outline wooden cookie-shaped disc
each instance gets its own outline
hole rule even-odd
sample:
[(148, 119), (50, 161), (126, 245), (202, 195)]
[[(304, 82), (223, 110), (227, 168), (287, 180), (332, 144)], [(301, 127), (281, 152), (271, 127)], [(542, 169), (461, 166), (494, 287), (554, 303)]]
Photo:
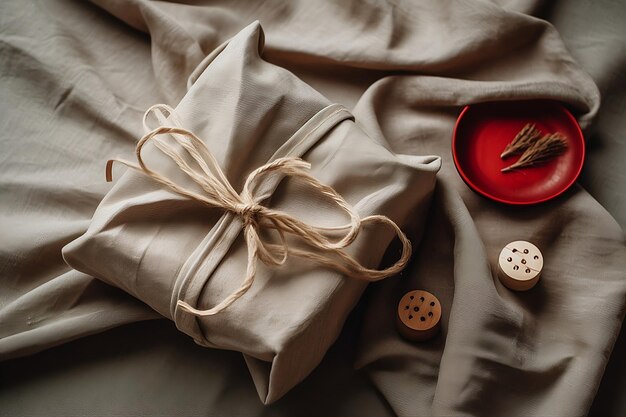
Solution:
[(506, 245), (502, 250), (499, 257), (499, 268), (498, 275), (501, 282), (510, 289), (518, 291), (525, 291), (530, 289), (538, 282), (543, 266), (543, 257), (539, 249), (531, 243), (526, 241), (515, 241)]
[(413, 341), (423, 341), (431, 338), (438, 332), (441, 315), (441, 305), (438, 299), (432, 294), (426, 291), (420, 290), (414, 290), (405, 294), (399, 302), (397, 310), (397, 325), (399, 333), (406, 338)]

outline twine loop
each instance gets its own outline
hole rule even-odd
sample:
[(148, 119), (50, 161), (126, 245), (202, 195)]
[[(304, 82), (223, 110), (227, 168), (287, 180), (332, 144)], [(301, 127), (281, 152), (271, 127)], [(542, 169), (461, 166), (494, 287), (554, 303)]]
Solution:
[[(159, 104), (148, 109), (144, 115), (143, 122), (146, 133), (137, 143), (135, 151), (138, 165), (124, 160), (114, 159), (107, 161), (106, 172), (107, 181), (112, 181), (112, 163), (118, 162), (143, 173), (172, 191), (210, 207), (232, 212), (241, 218), (244, 236), (248, 251), (248, 257), (245, 279), (239, 288), (214, 307), (204, 310), (198, 309), (179, 299), (177, 305), (182, 309), (196, 316), (209, 316), (221, 312), (246, 293), (254, 281), (258, 260), (269, 266), (282, 266), (290, 256), (299, 257), (333, 269), (349, 277), (369, 281), (377, 281), (399, 273), (406, 266), (411, 254), (411, 243), (398, 226), (386, 216), (374, 215), (361, 218), (354, 208), (331, 187), (322, 183), (309, 173), (310, 164), (300, 158), (288, 157), (278, 158), (256, 169), (249, 174), (240, 193), (236, 192), (205, 143), (192, 132), (182, 127), (171, 107)], [(304, 182), (323, 196), (332, 200), (351, 218), (348, 225), (329, 227), (312, 226), (286, 213), (269, 208), (257, 201), (253, 191), (262, 179), (276, 175)], [(366, 268), (344, 250), (353, 243), (365, 224), (386, 224), (392, 228), (402, 243), (402, 253), (397, 262), (382, 270)], [(145, 163), (142, 157), (143, 146), (150, 141), (176, 164), (178, 168), (197, 184), (203, 191), (199, 192), (181, 186), (172, 180), (150, 169)], [(154, 129), (148, 127), (147, 120), (151, 113), (155, 115), (161, 125)], [(278, 242), (261, 235), (262, 230), (273, 231), (272, 236), (277, 236)], [(299, 245), (288, 244), (287, 235), (298, 240)], [(161, 136), (167, 136), (175, 141), (166, 140)]]

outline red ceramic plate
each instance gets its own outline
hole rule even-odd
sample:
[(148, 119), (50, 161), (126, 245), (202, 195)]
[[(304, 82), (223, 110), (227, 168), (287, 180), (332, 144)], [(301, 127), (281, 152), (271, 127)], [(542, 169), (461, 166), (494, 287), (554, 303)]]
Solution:
[[(568, 189), (576, 180), (582, 169), (585, 153), (585, 145), (583, 135), (577, 122), (570, 112), (562, 105), (554, 101), (542, 101), (501, 102), (485, 103), (466, 106), (458, 118), (453, 135), (452, 150), (455, 165), (463, 180), (475, 191), (487, 197), (502, 203), (520, 205), (540, 203), (556, 197)], [(515, 136), (518, 131), (527, 123), (534, 123), (538, 129), (546, 133), (560, 132), (565, 135), (568, 141), (568, 148), (564, 153), (544, 165), (503, 173), (501, 169), (515, 162), (520, 156), (515, 156), (502, 160), (500, 155), (505, 147)]]

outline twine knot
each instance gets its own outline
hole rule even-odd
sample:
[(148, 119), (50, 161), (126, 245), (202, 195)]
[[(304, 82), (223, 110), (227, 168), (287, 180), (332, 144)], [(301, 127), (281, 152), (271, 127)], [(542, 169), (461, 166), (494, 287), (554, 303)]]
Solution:
[[(252, 284), (256, 275), (257, 259), (269, 266), (279, 266), (284, 264), (290, 256), (302, 258), (333, 269), (349, 277), (371, 281), (377, 281), (399, 273), (406, 266), (411, 254), (411, 244), (407, 237), (393, 221), (386, 216), (374, 215), (361, 218), (355, 210), (331, 187), (322, 183), (309, 173), (310, 164), (298, 158), (288, 157), (278, 158), (256, 169), (249, 174), (240, 193), (236, 192), (205, 143), (192, 132), (182, 127), (170, 106), (159, 104), (148, 109), (144, 115), (143, 124), (147, 133), (138, 141), (135, 151), (138, 165), (119, 159), (107, 160), (106, 175), (107, 181), (112, 181), (112, 163), (116, 161), (141, 172), (176, 193), (211, 207), (215, 207), (236, 213), (242, 218), (244, 236), (248, 251), (248, 260), (245, 279), (239, 288), (214, 307), (206, 310), (197, 309), (179, 299), (177, 305), (184, 310), (197, 316), (209, 316), (221, 312), (246, 293)], [(312, 226), (286, 213), (259, 204), (253, 192), (257, 183), (270, 176), (288, 177), (304, 182), (324, 197), (332, 199), (350, 218), (350, 225), (331, 227)], [(402, 243), (402, 251), (399, 261), (384, 270), (366, 268), (344, 250), (357, 238), (363, 226), (371, 223), (382, 223), (392, 228)], [(179, 167), (183, 172), (201, 188), (201, 193), (183, 187), (146, 166), (141, 154), (144, 145), (150, 141)], [(150, 131), (147, 125), (147, 117), (153, 113), (162, 125)], [(304, 244), (305, 249), (289, 246), (285, 235), (291, 235)], [(275, 231), (272, 235), (278, 238), (278, 242), (261, 237), (261, 229)], [(172, 138), (167, 141), (160, 136)], [(186, 157), (180, 155), (184, 149)], [(192, 159), (196, 167), (189, 164)], [(170, 114), (167, 119), (163, 112)]]
[(257, 222), (257, 218), (264, 208), (255, 202), (250, 203), (244, 204), (235, 207), (234, 212), (240, 216), (243, 220), (245, 225)]

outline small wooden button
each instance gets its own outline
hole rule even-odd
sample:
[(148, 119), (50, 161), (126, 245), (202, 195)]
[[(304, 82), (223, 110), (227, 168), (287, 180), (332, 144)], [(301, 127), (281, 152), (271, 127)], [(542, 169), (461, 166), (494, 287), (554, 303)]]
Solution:
[(543, 257), (540, 250), (532, 243), (525, 241), (515, 241), (506, 245), (502, 250), (499, 257), (499, 268), (498, 275), (501, 282), (510, 289), (518, 291), (525, 291), (530, 289), (538, 282), (543, 266)]
[(438, 299), (432, 294), (426, 291), (420, 290), (414, 290), (405, 294), (399, 302), (397, 310), (397, 318), (396, 322), (399, 333), (406, 338), (413, 341), (423, 341), (431, 338), (438, 332), (441, 315), (441, 305)]

